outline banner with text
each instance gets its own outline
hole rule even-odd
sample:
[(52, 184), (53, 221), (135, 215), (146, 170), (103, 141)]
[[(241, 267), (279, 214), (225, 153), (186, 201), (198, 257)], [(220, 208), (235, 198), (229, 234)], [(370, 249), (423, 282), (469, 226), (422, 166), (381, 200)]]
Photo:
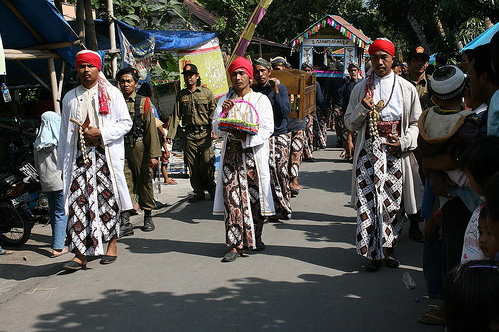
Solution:
[[(228, 86), (227, 77), (222, 55), (219, 44), (218, 38), (214, 38), (208, 42), (198, 47), (179, 51), (179, 70), (181, 73), (184, 66), (191, 63), (196, 65), (199, 71), (202, 85), (207, 87), (212, 91), (216, 98), (220, 97), (226, 94), (228, 90)], [(184, 87), (185, 83), (182, 74), (181, 77), (181, 86)]]

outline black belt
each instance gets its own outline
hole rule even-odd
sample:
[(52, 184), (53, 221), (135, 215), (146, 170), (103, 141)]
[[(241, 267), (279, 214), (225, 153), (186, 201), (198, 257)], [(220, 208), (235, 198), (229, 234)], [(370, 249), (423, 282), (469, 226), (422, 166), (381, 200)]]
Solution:
[(197, 131), (211, 130), (211, 124), (207, 124), (209, 125), (204, 125), (188, 126), (184, 127), (186, 131), (192, 132)]

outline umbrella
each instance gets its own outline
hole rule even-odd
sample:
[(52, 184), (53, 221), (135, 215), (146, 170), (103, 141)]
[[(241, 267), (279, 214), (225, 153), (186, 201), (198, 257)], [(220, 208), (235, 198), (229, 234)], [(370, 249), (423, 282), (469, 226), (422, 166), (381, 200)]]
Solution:
[(499, 24), (495, 24), (495, 25), (488, 29), (484, 32), (474, 39), (463, 48), (461, 49), (461, 53), (462, 52), (469, 49), (474, 49), (480, 46), (482, 46), (488, 44), (496, 33), (499, 32)]

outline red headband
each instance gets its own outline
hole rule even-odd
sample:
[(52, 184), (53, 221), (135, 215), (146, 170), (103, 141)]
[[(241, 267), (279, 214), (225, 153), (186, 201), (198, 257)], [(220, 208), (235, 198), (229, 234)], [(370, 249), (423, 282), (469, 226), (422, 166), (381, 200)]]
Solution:
[(253, 78), (253, 67), (249, 60), (243, 57), (237, 57), (232, 63), (229, 67), (228, 70), (229, 74), (231, 74), (237, 69), (243, 69), (248, 75), (252, 80)]
[(393, 56), (395, 56), (395, 47), (393, 43), (387, 39), (381, 38), (380, 39), (376, 39), (370, 46), (368, 50), (368, 52), (371, 56), (376, 52), (380, 50), (384, 51)]
[(76, 67), (78, 67), (83, 63), (88, 63), (96, 67), (100, 70), (102, 70), (101, 63), (101, 58), (99, 54), (95, 52), (91, 51), (81, 51), (77, 53), (75, 63)]

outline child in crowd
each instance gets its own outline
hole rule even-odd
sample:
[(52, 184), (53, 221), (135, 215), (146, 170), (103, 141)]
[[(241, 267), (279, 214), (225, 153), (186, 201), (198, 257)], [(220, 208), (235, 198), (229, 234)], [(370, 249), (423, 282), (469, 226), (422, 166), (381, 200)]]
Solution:
[[(499, 138), (490, 135), (479, 140), (465, 151), (461, 157), (460, 162), (461, 169), (464, 170), (467, 176), (469, 185), (480, 197), (484, 197), (484, 188), (485, 184), (495, 173), (499, 171)], [(473, 214), (469, 221), (465, 234), (463, 248), (461, 258), (461, 263), (471, 260), (485, 259), (485, 257), (479, 249), (478, 228), (479, 216), (484, 204), (480, 204)]]
[(39, 174), (40, 184), (48, 200), (49, 206), (50, 221), (52, 228), (52, 249), (50, 257), (53, 258), (60, 256), (68, 252), (68, 250), (65, 246), (66, 237), (67, 219), (64, 209), (62, 171), (56, 169), (57, 161), (57, 148), (59, 140), (61, 121), (60, 115), (52, 111), (48, 111), (42, 114), (40, 130), (34, 143), (34, 160), (35, 166)]
[(163, 137), (160, 136), (160, 139), (162, 147), (161, 166), (161, 170), (164, 180), (163, 184), (171, 184), (173, 185), (178, 183), (173, 179), (169, 178), (167, 170), (170, 156), (170, 152), (172, 148), (172, 144), (168, 143), (166, 138), (171, 119), (170, 116), (171, 115), (163, 114), (160, 116), (160, 120), (163, 122), (162, 126), (164, 133)]
[(485, 207), (481, 210), (478, 222), (479, 241), (479, 245), (480, 249), (487, 258), (496, 260), (497, 261), (499, 257), (499, 241), (493, 237), (491, 233), (488, 228), (487, 221), (487, 210)]
[(458, 265), (449, 273), (445, 283), (445, 297), (444, 301), (446, 328), (446, 332), (486, 332), (499, 330), (499, 266), (496, 262), (488, 260), (482, 260), (480, 261), (470, 261), (463, 265)]

